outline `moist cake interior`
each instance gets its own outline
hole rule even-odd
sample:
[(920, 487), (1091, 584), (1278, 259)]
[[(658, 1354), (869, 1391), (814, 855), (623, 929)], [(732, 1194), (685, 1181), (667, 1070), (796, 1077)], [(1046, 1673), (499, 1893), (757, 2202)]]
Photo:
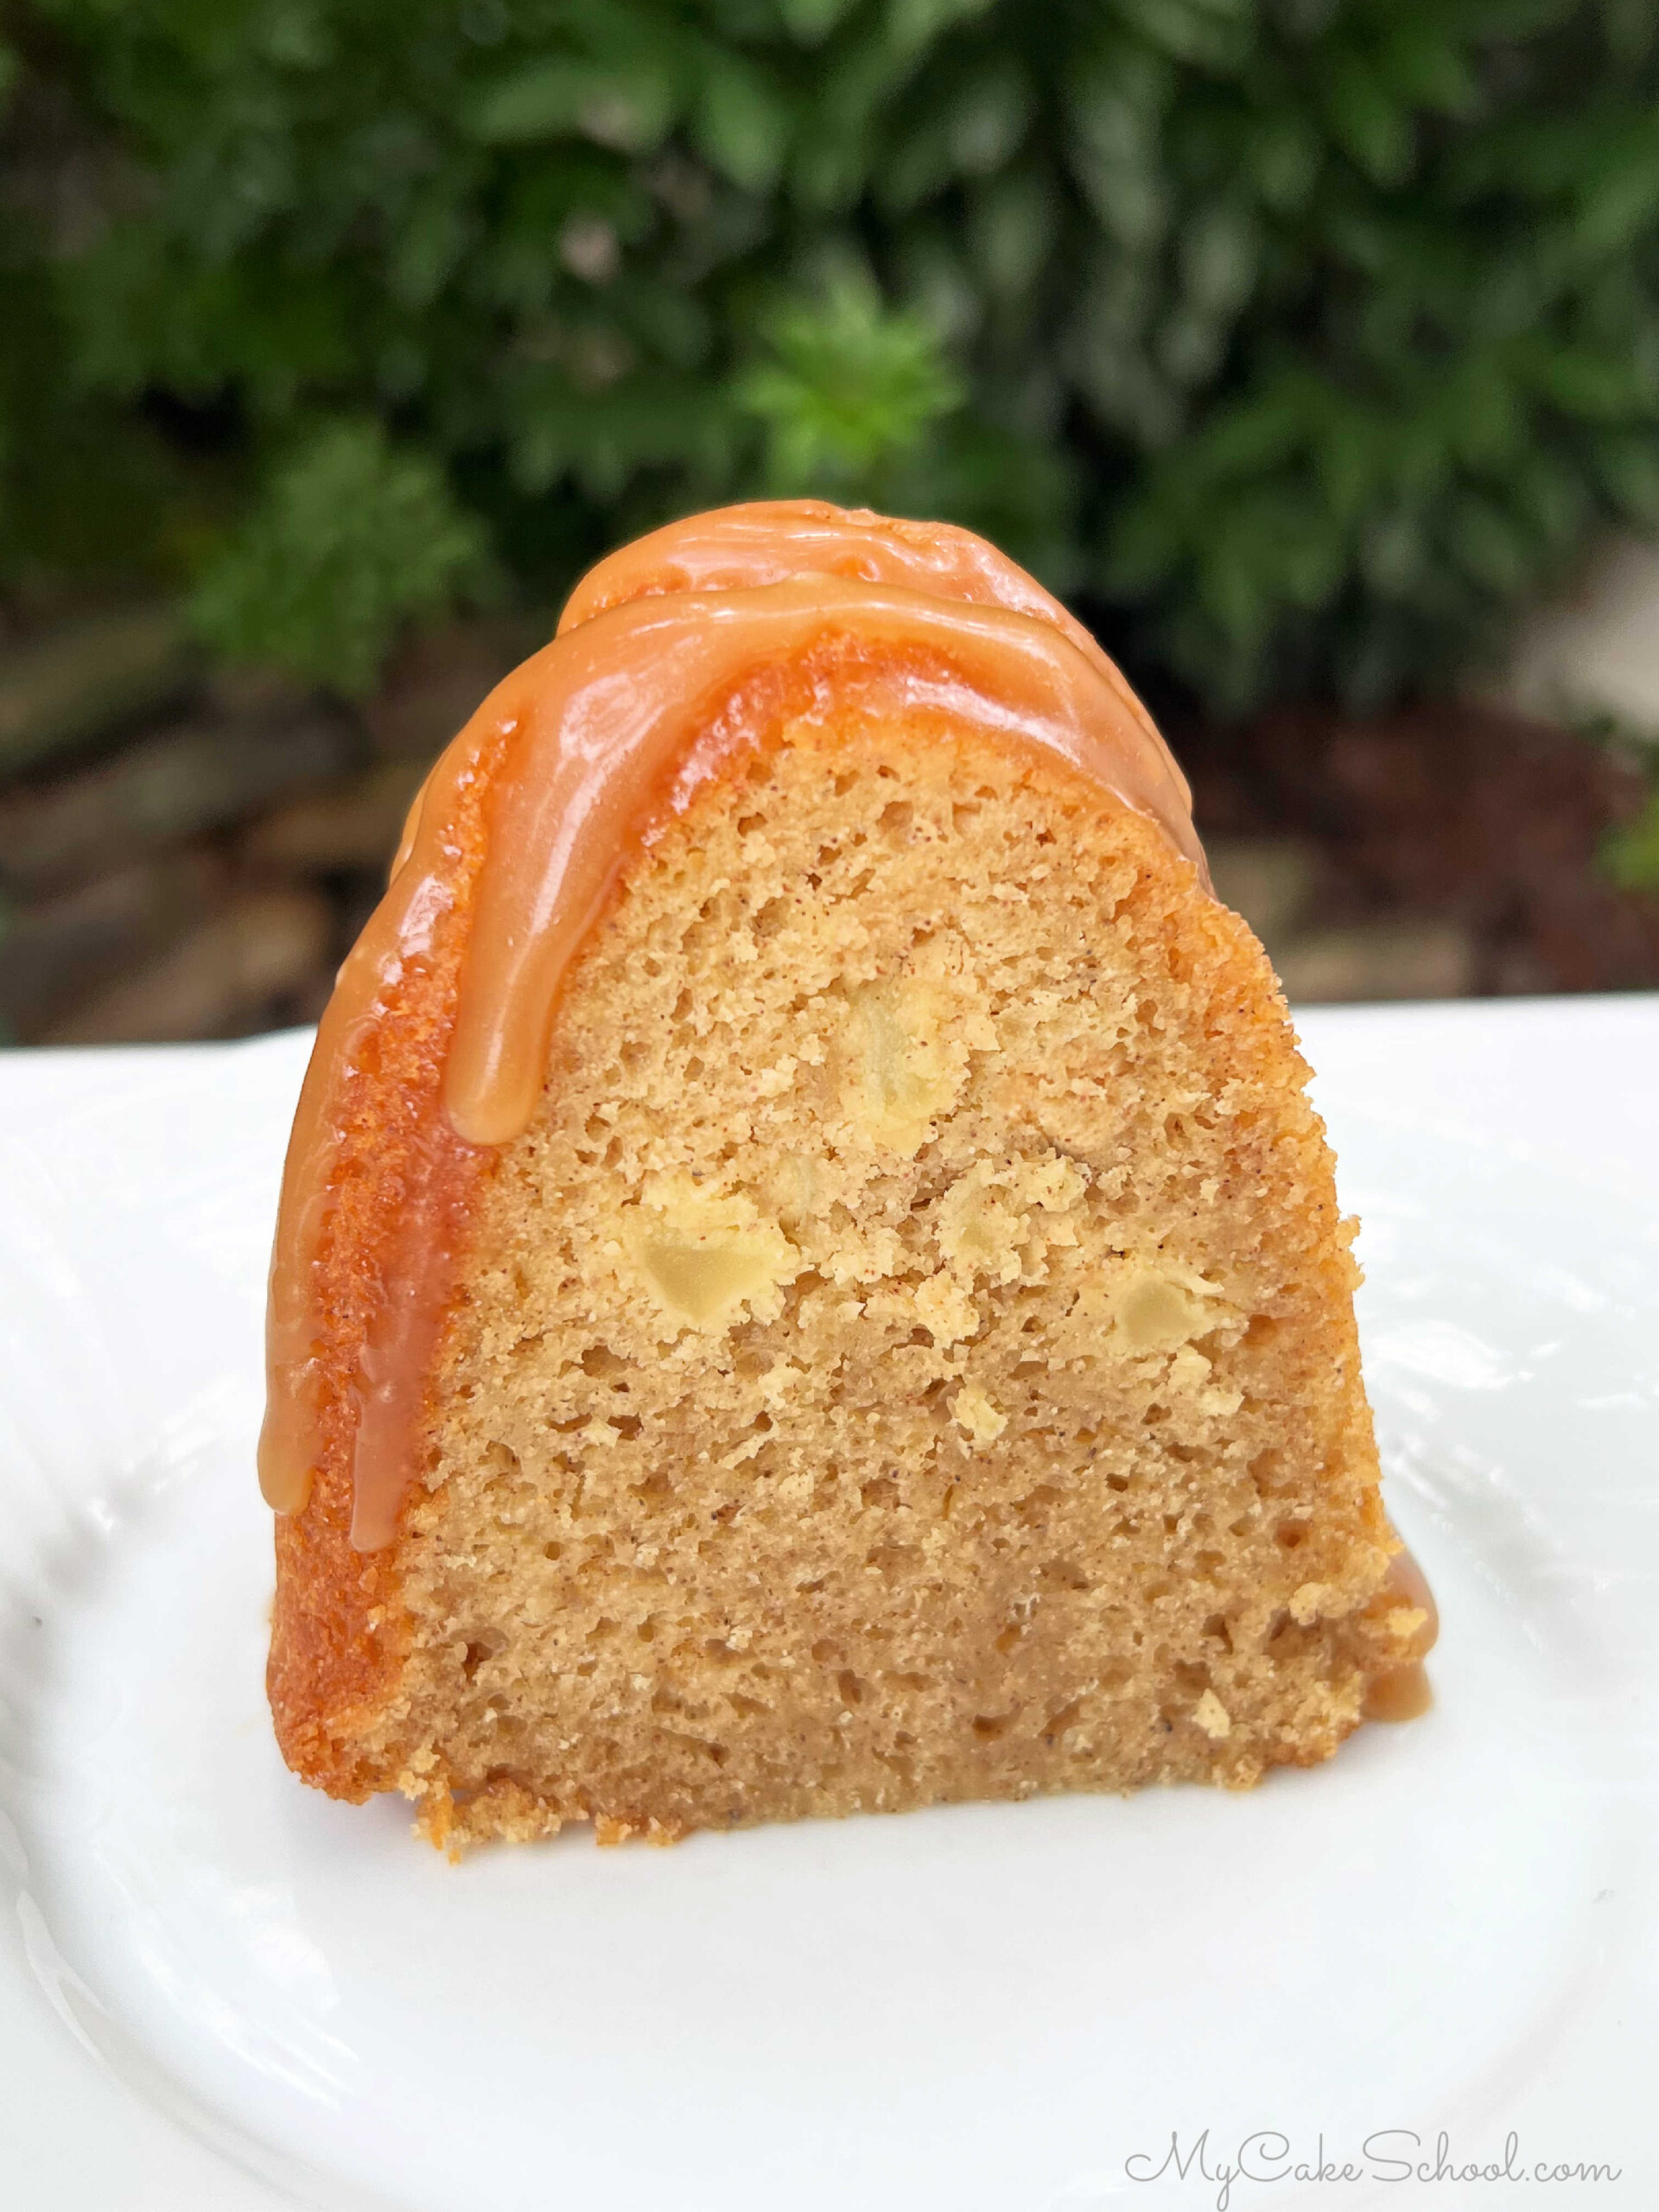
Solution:
[(397, 1560), (401, 1665), (391, 1697), (359, 1721), (356, 1758), (414, 1796), (435, 1840), (546, 1834), (580, 1818), (604, 1838), (1185, 1777), (1248, 1786), (1272, 1763), (1322, 1759), (1357, 1721), (1368, 1678), (1399, 1634), (1382, 1588), (1389, 1554), (1351, 1310), (1356, 1271), (1333, 1208), (1329, 1161), (1264, 954), (1146, 818), (940, 713), (880, 711), (849, 685), (704, 787), (633, 866), (564, 992), (542, 1107), (483, 1186)]

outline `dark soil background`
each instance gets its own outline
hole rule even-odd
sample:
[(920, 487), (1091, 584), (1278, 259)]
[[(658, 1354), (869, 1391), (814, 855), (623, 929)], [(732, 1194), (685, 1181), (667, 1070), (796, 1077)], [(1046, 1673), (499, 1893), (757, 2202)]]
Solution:
[(1659, 896), (1618, 890), (1599, 862), (1607, 836), (1642, 814), (1651, 786), (1639, 760), (1580, 734), (1491, 708), (1443, 701), (1367, 720), (1309, 709), (1275, 712), (1236, 729), (1192, 721), (1169, 732), (1193, 785), (1197, 819), (1205, 839), (1221, 853), (1238, 840), (1300, 840), (1313, 863), (1303, 924), (1334, 927), (1430, 921), (1462, 933), (1467, 946), (1466, 991), (1480, 995), (1643, 988), (1659, 985)]

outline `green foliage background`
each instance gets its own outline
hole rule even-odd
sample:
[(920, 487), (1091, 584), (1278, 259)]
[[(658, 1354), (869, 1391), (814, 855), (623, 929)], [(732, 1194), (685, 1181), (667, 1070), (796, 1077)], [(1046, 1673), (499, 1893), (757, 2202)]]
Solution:
[(810, 490), (973, 523), (1105, 618), (1116, 639), (1230, 707), (1291, 688), (1381, 699), (1483, 644), (1608, 520), (1659, 524), (1659, 10), (1641, 0), (27, 0), (7, 17), (0, 320), (0, 570), (17, 587), (99, 563), (190, 578), (201, 628), (219, 646), (364, 688), (400, 628), (467, 595), (551, 594), (596, 550), (671, 512), (753, 492)]

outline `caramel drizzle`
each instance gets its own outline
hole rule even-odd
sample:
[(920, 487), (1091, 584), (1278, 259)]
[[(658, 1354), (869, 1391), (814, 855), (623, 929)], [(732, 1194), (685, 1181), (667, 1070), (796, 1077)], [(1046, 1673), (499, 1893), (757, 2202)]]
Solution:
[(439, 760), (411, 809), (389, 890), (346, 963), (320, 1028), (289, 1148), (272, 1266), (267, 1338), (269, 1395), (258, 1457), (263, 1492), (278, 1512), (301, 1511), (318, 1460), (326, 1331), (319, 1281), (355, 1056), (386, 1013), (386, 992), (429, 952), (435, 920), (452, 907), (455, 855), (448, 834), (463, 779), (486, 775), (492, 811), (445, 1066), (442, 1125), (423, 1130), (391, 1250), (380, 1255), (383, 1296), (348, 1389), (356, 1403), (353, 1542), (367, 1550), (390, 1541), (410, 1476), (431, 1370), (452, 1287), (459, 1222), (444, 1160), (507, 1143), (527, 1125), (540, 1095), (560, 988), (632, 854), (721, 767), (733, 745), (757, 744), (766, 734), (738, 713), (724, 742), (711, 741), (725, 709), (755, 677), (827, 653), (838, 675), (882, 677), (902, 706), (944, 710), (1011, 747), (1057, 761), (1154, 821), (1207, 882), (1185, 784), (1143, 709), (1091, 638), (1029, 578), (972, 534), (798, 503), (728, 510), (663, 531), (602, 563), (575, 593), (555, 639), (494, 691)]
[[(430, 956), (435, 927), (452, 911), (454, 853), (446, 830), (464, 785), (481, 774), (516, 729), (521, 708), (511, 677), (435, 765), (406, 829), (407, 859), (341, 968), (315, 1043), (287, 1151), (270, 1271), (266, 1325), (267, 1404), (257, 1454), (262, 1493), (277, 1512), (302, 1510), (317, 1461), (324, 1387), (321, 1260), (338, 1193), (334, 1170), (359, 1054), (385, 1018), (388, 995)], [(409, 1379), (435, 1343), (448, 1295), (449, 1246), (441, 1155), (470, 1153), (437, 1115), (420, 1133), (394, 1248), (382, 1257), (383, 1297), (351, 1382), (357, 1406), (353, 1542), (369, 1550), (391, 1541), (397, 1503), (411, 1471), (418, 1399)]]

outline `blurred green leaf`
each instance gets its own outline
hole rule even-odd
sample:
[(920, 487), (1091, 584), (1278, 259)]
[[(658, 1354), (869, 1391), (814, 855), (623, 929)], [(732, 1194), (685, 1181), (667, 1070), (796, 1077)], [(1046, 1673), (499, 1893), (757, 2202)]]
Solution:
[(575, 57), (528, 61), (483, 85), (467, 105), (463, 117), (473, 136), (486, 144), (525, 144), (576, 134), (628, 153), (646, 150), (660, 143), (675, 118), (678, 102), (674, 81), (667, 69), (645, 63), (626, 71)]
[(696, 102), (692, 129), (693, 142), (717, 171), (748, 191), (769, 192), (782, 172), (791, 135), (791, 114), (779, 87), (763, 70), (734, 55), (722, 55), (709, 61)]
[(1590, 449), (1599, 480), (1612, 505), (1629, 520), (1649, 530), (1659, 530), (1659, 430), (1639, 433), (1612, 432), (1603, 435)]
[(1491, 499), (1471, 493), (1456, 500), (1446, 524), (1445, 537), (1455, 560), (1477, 582), (1490, 590), (1518, 594), (1533, 581), (1533, 569), (1523, 535), (1512, 515)]
[(1070, 166), (1096, 219), (1109, 234), (1130, 251), (1143, 251), (1161, 237), (1168, 219), (1173, 186), (1160, 156), (1165, 111), (1177, 81), (1166, 59), (1144, 45), (1117, 39), (1099, 41), (1071, 73), (1065, 86), (1065, 104), (1071, 129)]
[(1332, 394), (1321, 411), (1314, 467), (1331, 514), (1346, 531), (1364, 516), (1374, 500), (1387, 489), (1386, 435), (1370, 410), (1346, 395)]
[(1413, 509), (1398, 509), (1376, 511), (1367, 521), (1359, 538), (1360, 570), (1373, 590), (1382, 599), (1402, 600), (1411, 597), (1421, 582), (1428, 561), (1427, 515)]
[(942, 31), (986, 14), (995, 0), (886, 0), (885, 14), (889, 32), (896, 46), (906, 51), (917, 51), (934, 40)]
[(880, 111), (909, 80), (915, 67), (916, 55), (878, 26), (839, 49), (815, 83), (791, 165), (792, 195), (809, 211), (835, 214), (855, 203), (865, 188), (876, 158), (874, 135)]
[(1121, 511), (1111, 542), (1098, 573), (1102, 588), (1113, 597), (1142, 598), (1166, 582), (1178, 569), (1187, 546), (1183, 519), (1172, 503), (1155, 499), (1143, 499)]
[(777, 0), (779, 15), (791, 35), (804, 46), (819, 44), (860, 3), (860, 0)]
[(1058, 223), (1058, 200), (1046, 177), (1035, 169), (1009, 171), (981, 193), (971, 204), (968, 228), (969, 257), (993, 297), (1002, 301), (1028, 292), (1041, 277)]
[(1600, 857), (1604, 871), (1620, 889), (1639, 893), (1659, 893), (1659, 791), (1650, 796), (1644, 811), (1635, 822), (1611, 832), (1603, 843)]
[(591, 499), (605, 504), (617, 499), (642, 471), (674, 462), (717, 482), (729, 473), (735, 425), (727, 396), (708, 383), (648, 368), (631, 371), (614, 381), (597, 386), (580, 381), (569, 370), (549, 367), (528, 372), (514, 381), (509, 403), (510, 467), (518, 488), (536, 497), (572, 482)]
[(1179, 258), (1183, 288), (1190, 302), (1216, 317), (1230, 317), (1239, 311), (1251, 295), (1256, 270), (1260, 243), (1251, 211), (1230, 199), (1198, 208), (1184, 229), (1179, 240)]
[(957, 408), (965, 396), (962, 382), (943, 358), (932, 330), (918, 316), (885, 309), (872, 288), (841, 282), (821, 301), (789, 302), (772, 311), (763, 326), (770, 354), (741, 376), (734, 391), (738, 406), (765, 426), (769, 485), (778, 493), (854, 489), (865, 484), (876, 468), (912, 449), (932, 424)]
[(1538, 389), (1566, 413), (1593, 421), (1615, 421), (1628, 417), (1637, 399), (1630, 363), (1580, 350), (1563, 347), (1540, 351), (1534, 359), (1534, 379)]
[(1404, 179), (1411, 166), (1414, 139), (1410, 112), (1371, 66), (1352, 54), (1339, 57), (1332, 67), (1325, 91), (1325, 111), (1337, 142), (1362, 171), (1380, 185), (1395, 185)]
[(1395, 97), (1414, 105), (1455, 117), (1470, 107), (1478, 97), (1479, 85), (1455, 22), (1438, 8), (1408, 12), (1403, 5), (1392, 11), (1392, 19), (1387, 21), (1376, 55), (1378, 77)]
[(1293, 214), (1305, 205), (1319, 173), (1322, 152), (1319, 134), (1309, 115), (1283, 108), (1251, 116), (1243, 149), (1244, 163), (1264, 201), (1281, 214)]
[(1235, 65), (1249, 52), (1255, 10), (1250, 0), (1118, 0), (1119, 13), (1154, 43), (1184, 62), (1223, 68)]
[(1624, 130), (1609, 132), (1587, 164), (1578, 188), (1577, 230), (1581, 242), (1594, 253), (1612, 253), (1628, 246), (1641, 232), (1651, 226), (1659, 207), (1659, 117), (1649, 113), (1633, 119)]
[(204, 569), (191, 602), (192, 620), (201, 639), (233, 660), (279, 663), (350, 694), (368, 691), (404, 625), (445, 611), (459, 595), (480, 589), (489, 570), (480, 524), (457, 508), (440, 469), (423, 454), (392, 449), (378, 423), (338, 421), (316, 429), (275, 468), (262, 502)]
[(1512, 381), (1501, 361), (1477, 355), (1456, 365), (1439, 382), (1438, 410), (1445, 424), (1448, 445), (1459, 461), (1473, 467), (1500, 462), (1516, 448), (1526, 434), (1526, 425)]
[(467, 195), (440, 187), (420, 198), (395, 241), (389, 258), (388, 283), (393, 296), (407, 307), (422, 309), (435, 301), (459, 267), (477, 232)]

